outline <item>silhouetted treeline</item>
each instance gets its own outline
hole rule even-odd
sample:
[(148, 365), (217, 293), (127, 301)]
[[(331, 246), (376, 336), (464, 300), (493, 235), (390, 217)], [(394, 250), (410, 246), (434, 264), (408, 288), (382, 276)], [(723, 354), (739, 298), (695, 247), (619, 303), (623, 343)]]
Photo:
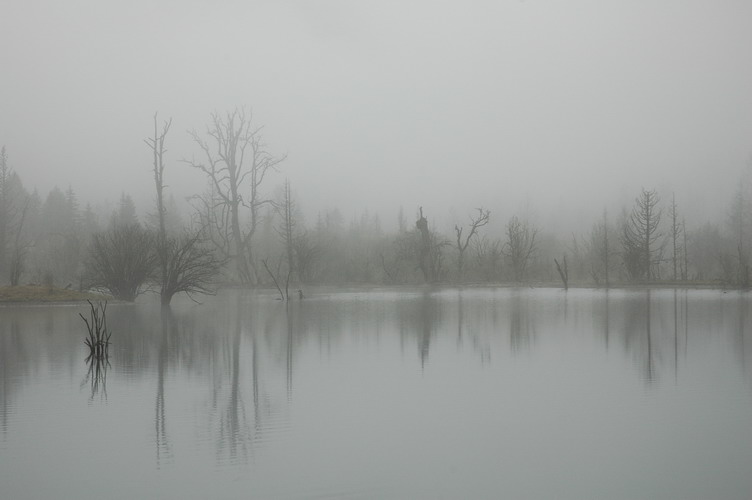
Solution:
[[(280, 174), (282, 158), (269, 153), (249, 117), (237, 110), (224, 116), (213, 114), (206, 138), (193, 131), (192, 137), (207, 157), (205, 163), (194, 161), (188, 165), (202, 170), (207, 176), (207, 190), (190, 198), (194, 213), (181, 215), (174, 200), (159, 191), (160, 209), (147, 208), (141, 221), (130, 195), (123, 193), (108, 214), (80, 201), (73, 188), (55, 188), (44, 195), (28, 190), (12, 167), (4, 147), (0, 159), (0, 280), (10, 285), (34, 283), (85, 288), (103, 285), (91, 276), (98, 242), (115, 227), (139, 227), (141, 240), (164, 250), (174, 242), (174, 255), (178, 255), (179, 241), (187, 241), (211, 267), (202, 277), (206, 282), (213, 273), (218, 284), (297, 287), (314, 284), (538, 283), (593, 286), (611, 286), (628, 283), (699, 283), (748, 288), (752, 235), (751, 184), (740, 179), (736, 195), (729, 201), (726, 217), (716, 221), (685, 221), (681, 201), (672, 194), (645, 189), (635, 195), (634, 203), (613, 214), (594, 207), (591, 230), (564, 236), (515, 213), (496, 213), (483, 208), (468, 207), (464, 221), (458, 221), (451, 233), (438, 231), (431, 212), (418, 205), (400, 210), (395, 231), (385, 231), (378, 215), (364, 211), (360, 216), (348, 219), (336, 208), (305, 216), (294, 194), (306, 186), (294, 186)], [(128, 298), (166, 281), (167, 261), (156, 252), (150, 270)], [(244, 155), (212, 155), (217, 146), (224, 151), (241, 147), (249, 148)], [(217, 263), (224, 263), (217, 274)]]

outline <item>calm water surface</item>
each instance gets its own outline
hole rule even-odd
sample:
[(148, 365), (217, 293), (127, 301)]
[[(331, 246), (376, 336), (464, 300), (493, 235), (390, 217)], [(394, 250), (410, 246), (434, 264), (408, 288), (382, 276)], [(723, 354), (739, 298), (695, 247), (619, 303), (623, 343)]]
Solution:
[(227, 290), (197, 306), (185, 299), (164, 313), (153, 296), (135, 305), (109, 305), (107, 318), (113, 333), (109, 365), (88, 366), (80, 306), (7, 307), (0, 309), (0, 499), (276, 498), (752, 499), (752, 296), (735, 292), (703, 291), (629, 291), (518, 289), (393, 289), (338, 291), (318, 288), (286, 306), (269, 294)]

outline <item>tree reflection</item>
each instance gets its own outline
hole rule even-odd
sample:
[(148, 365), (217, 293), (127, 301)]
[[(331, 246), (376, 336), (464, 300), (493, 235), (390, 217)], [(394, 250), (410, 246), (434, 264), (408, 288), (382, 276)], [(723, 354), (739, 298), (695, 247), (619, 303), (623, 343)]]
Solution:
[(605, 342), (606, 351), (609, 346), (610, 333), (610, 329), (609, 290), (607, 287), (604, 293), (602, 311), (603, 309), (603, 331)]
[(653, 336), (651, 320), (651, 293), (648, 288), (643, 294), (625, 297), (624, 321), (623, 336), (625, 350), (632, 353), (637, 357), (638, 363), (642, 366), (640, 370), (646, 383), (654, 383), (656, 376), (654, 361), (654, 355)]
[(649, 382), (653, 382), (655, 377), (653, 358), (653, 350), (651, 330), (651, 292), (649, 288), (646, 293), (646, 311), (645, 318), (646, 324), (647, 346), (646, 379)]
[(750, 329), (748, 319), (748, 297), (746, 293), (739, 292), (737, 300), (737, 317), (734, 340), (735, 350), (738, 356), (742, 372), (746, 377), (748, 361), (747, 361), (749, 346), (749, 342), (747, 338)]
[(286, 385), (288, 402), (290, 402), (292, 397), (293, 367), (294, 343), (293, 312), (288, 301), (286, 305), (286, 320), (287, 324), (286, 347)]
[(88, 368), (87, 372), (81, 384), (81, 388), (88, 383), (91, 390), (90, 400), (93, 400), (98, 394), (103, 399), (107, 400), (107, 391), (106, 387), (107, 371), (111, 366), (108, 357), (98, 356), (91, 354), (85, 359)]
[(164, 456), (171, 457), (171, 453), (167, 430), (165, 411), (165, 380), (168, 369), (170, 352), (173, 343), (177, 343), (179, 336), (178, 326), (172, 310), (169, 305), (161, 308), (161, 326), (159, 344), (157, 356), (157, 392), (155, 400), (155, 438), (157, 466), (159, 466)]
[(24, 342), (18, 319), (15, 315), (8, 322), (0, 322), (0, 422), (4, 438), (7, 432), (13, 393), (21, 377), (18, 377), (18, 372), (23, 371), (23, 367), (27, 365), (28, 354)]
[[(229, 457), (233, 462), (241, 458), (244, 462), (248, 460), (248, 444), (250, 440), (250, 431), (247, 421), (245, 406), (240, 388), (240, 358), (242, 335), (242, 314), (246, 309), (238, 296), (235, 312), (235, 320), (232, 326), (232, 335), (229, 346), (230, 350), (228, 358), (230, 383), (229, 396), (220, 417), (219, 440), (220, 451), (226, 446)], [(254, 387), (254, 405), (257, 405), (257, 391), (256, 387), (257, 375), (257, 350), (254, 344), (252, 364)]]
[(679, 351), (678, 347), (679, 339), (679, 319), (678, 296), (678, 290), (674, 289), (673, 292), (673, 313), (674, 335), (674, 369), (675, 381), (678, 381), (678, 353)]
[(420, 322), (420, 328), (418, 332), (418, 350), (421, 363), (421, 369), (424, 369), (430, 350), (431, 340), (433, 333), (436, 320), (437, 308), (434, 300), (431, 296), (431, 291), (425, 291), (420, 302), (419, 316)]
[(523, 293), (514, 293), (511, 298), (510, 307), (510, 347), (513, 352), (518, 352), (525, 348), (529, 348), (533, 331), (532, 318), (529, 309), (526, 294), (523, 298)]

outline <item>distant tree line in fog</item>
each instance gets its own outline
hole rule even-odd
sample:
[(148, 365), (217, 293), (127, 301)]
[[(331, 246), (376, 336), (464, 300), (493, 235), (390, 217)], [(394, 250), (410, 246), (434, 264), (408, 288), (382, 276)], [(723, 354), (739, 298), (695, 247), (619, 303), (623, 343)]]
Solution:
[[(356, 219), (346, 220), (337, 208), (318, 213), (315, 220), (306, 220), (296, 200), (294, 186), (280, 175), (285, 157), (272, 155), (252, 117), (241, 108), (224, 114), (212, 114), (203, 134), (192, 130), (191, 137), (201, 153), (200, 159), (175, 163), (165, 168), (164, 157), (171, 121), (159, 122), (155, 114), (153, 135), (145, 140), (153, 155), (155, 204), (141, 221), (130, 195), (123, 193), (112, 213), (105, 215), (80, 202), (72, 187), (62, 190), (56, 187), (44, 196), (24, 186), (4, 147), (0, 153), (0, 281), (12, 285), (29, 283), (102, 290), (127, 301), (148, 290), (158, 292), (166, 305), (176, 293), (208, 293), (214, 285), (275, 286), (283, 298), (289, 297), (289, 289), (315, 284), (419, 284), (423, 283), (554, 284), (589, 286), (616, 286), (629, 283), (700, 284), (749, 288), (752, 240), (751, 186), (740, 178), (735, 196), (729, 201), (725, 220), (695, 225), (685, 219), (679, 202), (646, 188), (637, 193), (633, 204), (614, 214), (594, 208), (591, 230), (564, 239), (518, 214), (496, 214), (483, 207), (468, 208), (465, 221), (448, 234), (437, 231), (430, 215), (418, 204), (407, 213), (400, 207), (396, 232), (383, 231), (379, 217), (366, 211)], [(188, 220), (181, 216), (173, 199), (165, 195), (166, 180), (187, 168), (199, 169), (206, 178), (206, 190), (190, 197), (192, 213)], [(498, 217), (505, 221), (501, 234), (489, 232), (488, 222)]]

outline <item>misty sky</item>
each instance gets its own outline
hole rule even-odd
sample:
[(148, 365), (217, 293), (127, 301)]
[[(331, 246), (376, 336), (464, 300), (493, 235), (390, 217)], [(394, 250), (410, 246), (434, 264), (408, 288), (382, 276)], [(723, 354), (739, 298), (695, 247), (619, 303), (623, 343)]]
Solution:
[(541, 1), (262, 1), (132, 0), (127, 2), (4, 0), (0, 15), (0, 140), (25, 184), (45, 194), (52, 186), (73, 187), (83, 201), (115, 200), (125, 190), (141, 205), (153, 199), (149, 150), (142, 140), (150, 134), (154, 112), (174, 120), (169, 142), (167, 182), (177, 198), (203, 190), (202, 176), (178, 161), (199, 154), (185, 131), (204, 130), (210, 112), (249, 106), (273, 153), (289, 154), (280, 174), (268, 184), (269, 193), (288, 176), (306, 213), (337, 206), (348, 216), (370, 208), (391, 224), (401, 204), (410, 218), (418, 204), (449, 225), (482, 204), (503, 220), (523, 210), (545, 226), (579, 215), (596, 219), (606, 205), (629, 204), (642, 186), (677, 192), (678, 199), (696, 219), (703, 210), (720, 211), (752, 152), (752, 1)]

